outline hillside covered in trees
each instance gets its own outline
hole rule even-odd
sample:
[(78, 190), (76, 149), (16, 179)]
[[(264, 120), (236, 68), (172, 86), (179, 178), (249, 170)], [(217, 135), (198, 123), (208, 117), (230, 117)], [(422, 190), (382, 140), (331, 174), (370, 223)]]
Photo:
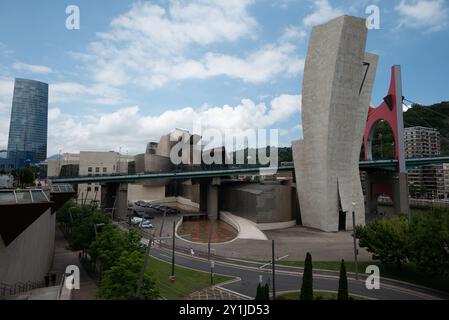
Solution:
[(449, 101), (447, 101), (428, 106), (424, 106), (415, 104), (409, 109), (404, 113), (404, 126), (407, 127), (418, 126), (431, 127), (436, 129), (440, 132), (441, 138), (441, 153), (444, 155), (449, 155)]
[[(441, 155), (449, 155), (449, 102), (442, 102), (430, 106), (426, 106), (417, 104), (413, 104), (404, 114), (404, 126), (409, 127), (418, 126), (435, 128), (440, 132), (441, 138)], [(373, 136), (373, 142), (372, 146), (373, 156), (374, 160), (386, 159), (390, 159), (394, 158), (394, 140), (392, 131), (388, 124), (384, 122), (380, 122), (375, 129)], [(363, 149), (362, 147), (361, 160), (363, 157)]]
[[(441, 138), (441, 155), (449, 155), (449, 101), (446, 101), (428, 106), (413, 104), (404, 114), (404, 126), (407, 127), (419, 126), (435, 128), (440, 132)], [(394, 159), (394, 140), (392, 131), (388, 124), (384, 122), (380, 122), (375, 129), (373, 136), (372, 152), (374, 160), (389, 159)], [(278, 148), (279, 158), (279, 163), (284, 162), (292, 161), (292, 152), (291, 147)], [(362, 161), (364, 158), (364, 151), (362, 146), (360, 157)], [(248, 155), (248, 149), (245, 149), (245, 160)]]

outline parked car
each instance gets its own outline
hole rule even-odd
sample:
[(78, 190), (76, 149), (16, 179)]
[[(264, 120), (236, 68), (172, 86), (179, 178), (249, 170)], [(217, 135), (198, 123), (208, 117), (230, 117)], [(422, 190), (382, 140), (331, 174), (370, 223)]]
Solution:
[(144, 207), (145, 205), (145, 201), (139, 200), (134, 203), (134, 204), (140, 207)]
[(175, 215), (179, 213), (179, 210), (178, 210), (174, 208), (169, 208), (166, 212), (167, 214), (171, 214)]
[(139, 227), (144, 228), (154, 228), (154, 227), (150, 221), (149, 220), (146, 220), (142, 221), (139, 225)]
[(133, 217), (131, 220), (131, 224), (132, 224), (136, 225), (141, 223), (145, 220), (143, 218), (139, 217)]

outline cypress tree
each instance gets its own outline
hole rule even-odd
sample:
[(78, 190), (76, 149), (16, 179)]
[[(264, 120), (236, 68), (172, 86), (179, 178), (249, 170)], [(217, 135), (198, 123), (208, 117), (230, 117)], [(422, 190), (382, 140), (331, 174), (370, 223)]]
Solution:
[(257, 286), (256, 297), (254, 300), (260, 300), (260, 282)]
[(348, 285), (346, 269), (344, 260), (342, 258), (341, 262), (340, 273), (339, 282), (339, 286), (337, 300), (349, 300), (348, 289)]
[(270, 300), (269, 291), (269, 287), (268, 283), (266, 283), (264, 289), (264, 300)]
[(263, 300), (262, 288), (260, 282), (257, 287), (257, 290), (255, 300)]
[(303, 278), (300, 295), (300, 300), (313, 300), (313, 285), (312, 264), (312, 259), (311, 255), (308, 251), (306, 255), (303, 277)]

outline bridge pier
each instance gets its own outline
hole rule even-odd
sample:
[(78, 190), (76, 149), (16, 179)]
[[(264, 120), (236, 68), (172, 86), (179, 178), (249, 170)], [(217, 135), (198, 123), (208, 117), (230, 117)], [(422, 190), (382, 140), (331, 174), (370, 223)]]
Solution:
[(400, 214), (409, 215), (410, 213), (408, 182), (408, 177), (407, 173), (387, 172), (383, 171), (381, 172), (368, 172), (365, 179), (366, 189), (365, 200), (366, 212), (368, 216), (373, 216), (377, 212), (378, 206), (378, 197), (381, 195), (387, 195), (392, 199), (395, 213)]
[(206, 212), (210, 220), (215, 220), (219, 219), (218, 215), (219, 211), (219, 206), (218, 208), (219, 202), (218, 198), (219, 196), (219, 187), (221, 183), (221, 179), (218, 177), (213, 178), (200, 179), (200, 212)]

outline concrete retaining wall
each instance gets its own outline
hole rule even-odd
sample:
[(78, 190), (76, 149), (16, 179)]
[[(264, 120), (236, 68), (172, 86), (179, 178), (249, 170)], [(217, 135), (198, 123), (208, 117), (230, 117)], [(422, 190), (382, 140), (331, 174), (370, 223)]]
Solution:
[(55, 214), (52, 215), (50, 209), (43, 214), (20, 235), (8, 246), (6, 247), (0, 238), (0, 282), (13, 285), (19, 282), (44, 282), (44, 278), (51, 267), (54, 250), (55, 228)]

